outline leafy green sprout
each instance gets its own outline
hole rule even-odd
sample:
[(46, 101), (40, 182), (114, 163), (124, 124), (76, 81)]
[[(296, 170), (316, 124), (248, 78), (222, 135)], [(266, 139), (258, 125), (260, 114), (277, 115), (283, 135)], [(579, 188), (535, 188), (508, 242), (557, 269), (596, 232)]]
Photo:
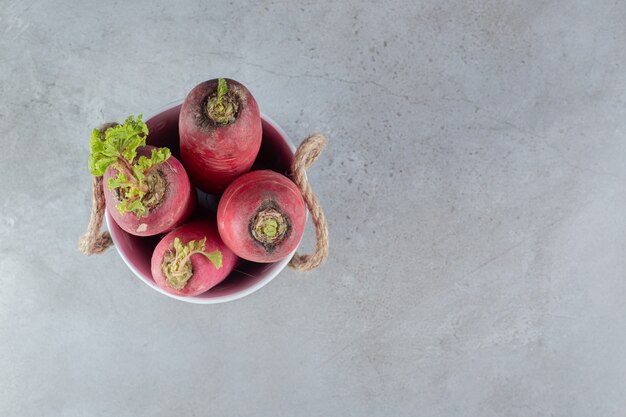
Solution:
[(138, 148), (146, 145), (146, 138), (148, 134), (148, 127), (142, 120), (142, 115), (138, 115), (136, 120), (130, 115), (124, 123), (109, 128), (103, 132), (98, 129), (92, 131), (90, 142), (91, 153), (88, 162), (91, 173), (96, 176), (102, 176), (111, 164), (118, 172), (117, 177), (109, 179), (108, 186), (110, 190), (119, 189), (121, 200), (117, 207), (121, 214), (132, 212), (141, 218), (148, 210), (143, 201), (144, 196), (150, 191), (146, 178), (153, 168), (164, 162), (172, 155), (168, 148), (153, 149), (150, 158), (142, 155), (136, 160)]
[(220, 77), (218, 80), (217, 92), (207, 101), (206, 108), (207, 116), (212, 120), (219, 125), (227, 125), (234, 122), (237, 116), (239, 109), (239, 102), (234, 94), (229, 94), (229, 88), (226, 79)]
[(211, 252), (206, 252), (206, 237), (198, 241), (192, 239), (184, 246), (177, 236), (173, 243), (173, 249), (166, 253), (162, 266), (163, 272), (169, 285), (178, 290), (182, 290), (193, 275), (192, 265), (190, 259), (193, 254), (200, 254), (204, 256), (219, 270), (222, 266), (222, 254), (218, 249)]

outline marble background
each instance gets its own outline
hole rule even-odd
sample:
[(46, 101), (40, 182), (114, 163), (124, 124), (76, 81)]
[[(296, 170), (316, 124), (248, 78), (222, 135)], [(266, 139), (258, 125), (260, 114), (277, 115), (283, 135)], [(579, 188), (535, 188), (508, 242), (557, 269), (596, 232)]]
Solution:
[[(626, 27), (626, 3), (613, 0), (538, 1), (450, 0), (206, 2), (137, 1), (133, 2), (0, 0), (0, 415), (5, 416), (538, 416), (623, 416), (626, 405), (626, 166)], [(75, 247), (88, 219), (90, 178), (86, 165), (90, 129), (102, 122), (152, 110), (184, 96), (197, 82), (223, 75), (243, 81), (255, 95), (262, 110), (276, 120), (296, 143), (313, 131), (325, 132), (331, 142), (308, 176), (326, 210), (331, 230), (331, 256), (323, 267), (307, 275), (286, 270), (261, 291), (236, 302), (212, 306), (190, 305), (161, 296), (133, 276), (113, 249), (98, 257), (84, 258)], [(301, 248), (311, 250), (313, 239), (310, 229)]]

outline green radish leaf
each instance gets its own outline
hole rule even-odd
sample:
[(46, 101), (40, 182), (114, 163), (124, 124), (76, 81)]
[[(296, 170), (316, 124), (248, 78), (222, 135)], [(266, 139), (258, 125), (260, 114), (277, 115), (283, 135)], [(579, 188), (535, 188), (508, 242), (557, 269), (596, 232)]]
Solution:
[(185, 248), (191, 255), (196, 253), (201, 254), (211, 261), (216, 268), (220, 269), (222, 265), (222, 253), (218, 250), (208, 253), (206, 251), (206, 237), (198, 241), (193, 240), (188, 242)]
[(127, 212), (134, 212), (138, 218), (142, 216), (148, 211), (139, 198), (135, 200), (124, 200), (119, 203), (116, 207), (117, 207), (121, 214), (125, 214)]
[(138, 115), (136, 119), (132, 116), (128, 117), (123, 124), (111, 127), (103, 132), (97, 129), (93, 129), (90, 140), (90, 148), (91, 152), (88, 161), (89, 168), (92, 174), (98, 176), (103, 176), (108, 167), (114, 164), (119, 173), (115, 179), (111, 178), (108, 183), (109, 189), (119, 189), (121, 201), (117, 206), (120, 213), (133, 212), (139, 217), (143, 216), (148, 210), (142, 200), (144, 196), (149, 190), (149, 186), (145, 184), (145, 178), (152, 167), (164, 162), (172, 155), (168, 148), (153, 149), (150, 158), (142, 156), (135, 161), (138, 148), (146, 145), (146, 138), (149, 132), (147, 126), (142, 120), (142, 115)]
[(90, 140), (90, 154), (88, 163), (91, 173), (96, 176), (102, 176), (108, 167), (120, 157), (131, 163), (136, 156), (136, 151), (138, 147), (145, 146), (145, 142), (148, 131), (147, 125), (142, 121), (142, 115), (138, 115), (136, 120), (130, 115), (123, 124), (108, 128), (104, 133), (97, 129), (93, 129)]
[(130, 181), (129, 180), (124, 173), (120, 172), (119, 172), (116, 178), (111, 177), (108, 182), (108, 186), (110, 190), (114, 190), (115, 188), (126, 187), (127, 187)]
[(216, 269), (220, 269), (222, 266), (222, 255), (221, 251), (217, 250), (214, 251), (209, 253), (203, 253), (204, 256), (211, 261), (216, 268)]
[(193, 252), (201, 252), (205, 250), (206, 237), (198, 241), (192, 240), (188, 242), (186, 248), (190, 253)]
[(161, 148), (157, 149), (153, 149), (150, 158), (144, 156), (140, 156), (136, 163), (132, 166), (133, 172), (140, 183), (142, 183), (146, 173), (154, 166), (164, 162), (171, 156), (171, 151), (167, 148)]
[(168, 283), (172, 287), (178, 290), (182, 290), (193, 275), (193, 270), (190, 257), (195, 254), (201, 254), (211, 261), (214, 266), (218, 269), (222, 267), (222, 253), (218, 250), (208, 253), (206, 251), (206, 238), (199, 240), (189, 240), (184, 246), (177, 236), (173, 243), (173, 250), (170, 250), (164, 257), (162, 269)]
[(174, 241), (174, 247), (177, 254), (181, 253), (185, 250), (183, 245), (178, 237), (176, 237)]
[(220, 101), (223, 96), (227, 94), (228, 90), (227, 81), (223, 78), (219, 78), (218, 81), (218, 101)]
[(102, 176), (106, 170), (110, 165), (116, 161), (116, 159), (108, 157), (103, 157), (97, 160), (90, 156), (89, 161), (89, 167), (92, 174), (98, 176)]
[(134, 212), (139, 217), (143, 216), (147, 211), (147, 207), (143, 203), (142, 199), (145, 194), (141, 189), (137, 188), (133, 182), (122, 172), (118, 172), (117, 178), (109, 178), (108, 184), (109, 190), (119, 189), (121, 198), (120, 203), (116, 206), (120, 212), (120, 214), (124, 214), (127, 212)]

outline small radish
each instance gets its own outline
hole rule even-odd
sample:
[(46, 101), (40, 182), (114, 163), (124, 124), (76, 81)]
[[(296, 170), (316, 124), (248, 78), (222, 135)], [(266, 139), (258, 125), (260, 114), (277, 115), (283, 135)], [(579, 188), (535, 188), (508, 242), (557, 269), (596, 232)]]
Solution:
[(139, 115), (135, 121), (132, 116), (126, 119), (124, 124), (111, 127), (103, 131), (94, 128), (90, 142), (91, 153), (89, 159), (89, 166), (93, 175), (104, 176), (104, 194), (107, 208), (118, 225), (128, 233), (139, 236), (149, 236), (166, 232), (179, 225), (192, 213), (196, 200), (195, 192), (181, 163), (172, 156), (168, 148), (157, 148), (145, 145), (148, 129)]
[(194, 184), (203, 191), (213, 194), (221, 194), (230, 183), (240, 175), (249, 171), (257, 156), (261, 145), (262, 129), (259, 108), (254, 98), (245, 86), (233, 80), (221, 78), (207, 81), (198, 85), (191, 90), (184, 101), (179, 115), (179, 127), (181, 158)]
[(203, 293), (223, 281), (233, 269), (237, 261), (235, 254), (225, 246), (220, 238), (214, 221), (202, 220), (194, 220), (170, 232), (161, 240), (154, 250), (151, 262), (151, 269), (154, 280), (159, 287), (175, 295), (188, 296), (193, 296)]
[(218, 230), (225, 244), (240, 257), (254, 262), (269, 263), (283, 259), (297, 247), (304, 231), (306, 211), (305, 204), (299, 190), (293, 182), (281, 174), (269, 170), (251, 171), (241, 176), (228, 187), (220, 199), (217, 214)]

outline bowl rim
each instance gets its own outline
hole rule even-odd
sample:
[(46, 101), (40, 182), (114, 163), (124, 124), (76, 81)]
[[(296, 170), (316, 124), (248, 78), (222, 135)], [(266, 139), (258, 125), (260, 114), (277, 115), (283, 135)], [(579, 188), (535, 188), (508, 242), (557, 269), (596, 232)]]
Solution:
[[(254, 284), (244, 289), (233, 294), (220, 296), (212, 298), (202, 298), (187, 296), (181, 296), (170, 293), (160, 288), (152, 281), (144, 277), (131, 263), (126, 254), (121, 251), (114, 233), (110, 233), (115, 249), (126, 265), (133, 273), (137, 277), (148, 286), (162, 294), (174, 299), (194, 304), (218, 304), (237, 300), (253, 293), (266, 285), (276, 277), (279, 273), (283, 271), (296, 252), (301, 242), (297, 246), (286, 258), (273, 264), (278, 266), (268, 272), (266, 276)], [(262, 119), (273, 127), (281, 136), (289, 147), (293, 154), (296, 148), (286, 133), (275, 121), (262, 112), (260, 114)], [(148, 120), (157, 115), (181, 104), (185, 101), (181, 99), (170, 102), (155, 110), (149, 113), (143, 120)], [(111, 231), (110, 221), (113, 221), (109, 212), (105, 209), (105, 218), (107, 230)], [(305, 223), (308, 222), (308, 209), (306, 212)]]

